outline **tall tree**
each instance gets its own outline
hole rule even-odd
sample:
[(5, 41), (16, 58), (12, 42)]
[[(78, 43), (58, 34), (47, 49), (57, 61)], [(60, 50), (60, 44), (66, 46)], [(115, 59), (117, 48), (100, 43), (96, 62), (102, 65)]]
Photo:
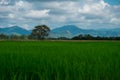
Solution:
[(37, 25), (39, 26), (35, 26), (35, 27), (32, 31), (31, 35), (30, 36), (34, 39), (40, 39), (38, 40), (43, 39), (44, 39), (49, 35), (50, 29), (48, 26), (44, 25)]

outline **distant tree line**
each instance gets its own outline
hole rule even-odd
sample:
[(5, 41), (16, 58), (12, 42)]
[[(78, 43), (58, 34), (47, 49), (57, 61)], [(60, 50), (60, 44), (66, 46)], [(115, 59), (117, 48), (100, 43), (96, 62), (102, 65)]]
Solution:
[[(48, 40), (120, 40), (120, 37), (101, 37), (99, 36), (95, 37), (88, 34), (84, 35), (80, 34), (79, 36), (76, 36), (72, 38), (63, 37), (53, 38), (42, 38), (41, 40), (47, 39)], [(0, 34), (0, 40), (39, 40), (41, 39), (37, 39), (35, 36), (29, 35), (10, 35)]]
[(0, 34), (0, 40), (27, 40), (28, 38), (28, 36), (26, 35), (19, 35), (11, 34), (13, 35)]
[(72, 40), (120, 40), (120, 37), (106, 37), (96, 36), (97, 37), (93, 36), (89, 35), (91, 34), (86, 34), (84, 35), (80, 34), (80, 35), (73, 37)]
[(30, 39), (35, 40), (45, 40), (43, 39), (52, 40), (120, 40), (120, 37), (103, 37), (99, 36), (95, 37), (96, 36), (90, 36), (92, 35), (88, 34), (83, 35), (81, 34), (72, 38), (63, 37), (55, 38), (50, 38), (48, 37), (50, 30), (50, 28), (48, 26), (44, 25), (38, 25), (37, 27), (36, 25), (34, 29), (33, 29), (31, 34), (29, 35), (17, 35), (13, 34), (13, 35), (0, 34), (0, 40), (32, 40)]

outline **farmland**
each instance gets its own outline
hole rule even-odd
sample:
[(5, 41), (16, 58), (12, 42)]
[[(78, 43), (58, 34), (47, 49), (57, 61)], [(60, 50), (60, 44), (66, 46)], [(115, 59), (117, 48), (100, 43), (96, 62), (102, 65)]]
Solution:
[(120, 42), (118, 41), (98, 41), (100, 42), (94, 41), (75, 41), (70, 42), (66, 41), (0, 41), (0, 80), (119, 80), (120, 78)]

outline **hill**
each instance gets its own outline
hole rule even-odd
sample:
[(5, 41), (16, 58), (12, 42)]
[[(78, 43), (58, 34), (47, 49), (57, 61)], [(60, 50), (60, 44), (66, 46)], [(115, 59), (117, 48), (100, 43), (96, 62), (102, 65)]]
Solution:
[(31, 32), (18, 26), (11, 26), (13, 27), (1, 28), (0, 29), (0, 33), (6, 34), (9, 35), (15, 34), (20, 35), (26, 34), (25, 35), (31, 34), (29, 33)]
[(67, 25), (65, 26), (61, 26), (63, 27), (56, 28), (51, 31), (50, 36), (55, 37), (69, 37), (70, 38), (77, 35), (82, 34), (89, 34), (93, 36), (103, 36), (101, 37), (106, 36), (104, 37), (111, 36), (120, 36), (120, 29), (119, 28), (117, 29), (102, 29), (98, 30), (88, 29), (82, 29), (74, 25)]

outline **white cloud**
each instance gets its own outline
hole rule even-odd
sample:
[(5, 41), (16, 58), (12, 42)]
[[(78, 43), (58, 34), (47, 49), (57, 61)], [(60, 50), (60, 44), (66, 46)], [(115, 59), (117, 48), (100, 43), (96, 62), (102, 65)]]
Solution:
[(18, 11), (19, 12), (21, 10), (28, 10), (32, 8), (32, 4), (24, 1), (25, 2), (21, 1), (16, 1), (14, 5), (0, 5), (0, 12), (17, 12)]
[(40, 18), (47, 17), (49, 14), (50, 10), (46, 9), (44, 10), (30, 10), (26, 15), (27, 17), (36, 18)]
[(18, 1), (20, 2), (16, 2), (17, 7), (18, 6), (22, 6), (20, 7), (25, 6), (24, 4), (26, 3), (22, 1)]
[(88, 4), (90, 3), (83, 5), (83, 7), (79, 9), (79, 12), (82, 13), (97, 14), (98, 14), (102, 13), (105, 8), (110, 6), (102, 0), (99, 0), (101, 1), (94, 3), (92, 3)]
[(109, 21), (114, 24), (119, 24), (120, 22), (120, 18), (113, 18)]
[[(62, 1), (56, 1), (54, 0), (50, 2), (45, 1), (39, 2), (34, 2), (34, 1), (30, 3), (30, 2), (23, 1), (19, 0), (21, 1), (16, 1), (14, 5), (7, 5), (9, 6), (0, 5), (0, 17), (5, 19), (8, 18), (8, 22), (15, 22), (19, 24), (26, 24), (21, 26), (26, 26), (30, 24), (30, 23), (35, 24), (42, 24), (44, 23), (49, 25), (52, 24), (59, 26), (59, 25), (70, 24), (80, 25), (82, 27), (90, 27), (94, 24), (95, 26), (96, 24), (98, 28), (101, 28), (97, 24), (105, 24), (105, 26), (109, 26), (111, 24), (117, 26), (115, 25), (120, 26), (120, 14), (119, 9), (120, 11), (120, 5), (114, 5), (116, 6), (108, 5), (110, 4), (104, 2), (104, 0), (80, 0), (76, 1), (72, 0)], [(109, 25), (107, 25), (108, 23)]]
[(0, 12), (11, 12), (12, 10), (12, 6), (4, 6), (0, 5)]
[(10, 2), (10, 0), (0, 0), (0, 5), (8, 5)]
[(25, 9), (23, 10), (28, 10), (32, 8), (34, 6), (32, 4), (25, 1), (19, 1), (17, 2), (16, 2), (14, 6), (16, 10)]
[(23, 24), (22, 27), (27, 30), (31, 29), (28, 27), (31, 27), (27, 24)]
[(15, 14), (8, 14), (8, 17), (12, 19), (15, 18)]
[(65, 23), (66, 21), (66, 16), (58, 15), (60, 16), (54, 15), (52, 16), (50, 16), (50, 21), (49, 22), (54, 24), (55, 23)]

